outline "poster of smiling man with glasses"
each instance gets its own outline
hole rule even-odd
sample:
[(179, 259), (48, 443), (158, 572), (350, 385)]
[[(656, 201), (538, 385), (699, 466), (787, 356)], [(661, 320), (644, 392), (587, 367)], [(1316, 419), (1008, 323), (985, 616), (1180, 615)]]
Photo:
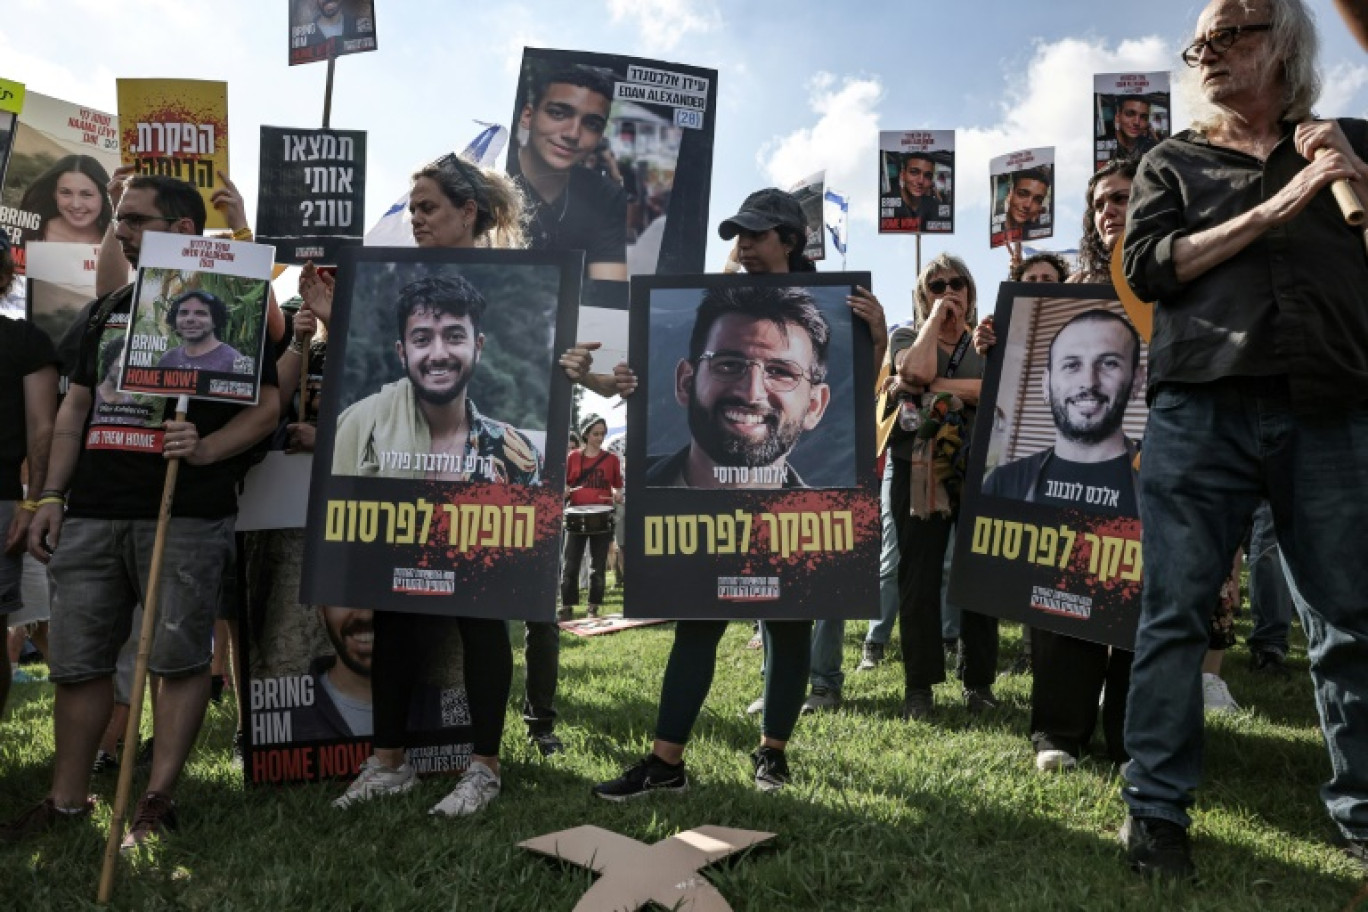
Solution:
[(849, 573), (867, 544), (873, 556), (878, 532), (872, 425), (872, 343), (866, 324), (854, 319), (845, 299), (866, 275), (765, 275), (634, 280), (632, 352), (648, 353), (645, 364), (633, 364), (646, 386), (629, 400), (628, 488), (636, 492), (629, 501), (628, 541), (643, 549), (642, 559), (672, 580), (669, 587), (653, 586), (651, 612), (662, 617), (661, 588), (676, 589), (665, 601), (685, 607), (683, 616), (719, 616), (718, 601), (773, 602), (771, 617), (791, 616), (798, 596), (833, 568), (844, 565)]

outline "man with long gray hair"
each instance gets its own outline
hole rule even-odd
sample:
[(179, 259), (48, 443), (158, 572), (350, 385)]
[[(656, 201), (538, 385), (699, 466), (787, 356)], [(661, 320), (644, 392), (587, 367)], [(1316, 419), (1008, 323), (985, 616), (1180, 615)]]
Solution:
[(1368, 565), (1361, 532), (1368, 520), (1368, 269), (1361, 232), (1348, 227), (1331, 193), (1331, 183), (1345, 179), (1361, 198), (1368, 197), (1368, 122), (1313, 120), (1319, 89), (1315, 27), (1303, 0), (1211, 0), (1182, 59), (1193, 69), (1208, 108), (1190, 129), (1158, 145), (1142, 162), (1133, 185), (1123, 250), (1126, 278), (1141, 299), (1156, 301), (1149, 367), (1149, 414), (1141, 471), (1144, 565), (1143, 600), (1126, 725), (1128, 818), (1120, 833), (1133, 869), (1175, 879), (1195, 876), (1187, 838), (1188, 814), (1200, 776), (1203, 717), (1200, 673), (1211, 609), (1250, 516), (1263, 498), (1270, 501), (1292, 588), (1306, 630), (1312, 677), (1333, 773), (1321, 793), (1352, 857), (1368, 861), (1368, 675)]

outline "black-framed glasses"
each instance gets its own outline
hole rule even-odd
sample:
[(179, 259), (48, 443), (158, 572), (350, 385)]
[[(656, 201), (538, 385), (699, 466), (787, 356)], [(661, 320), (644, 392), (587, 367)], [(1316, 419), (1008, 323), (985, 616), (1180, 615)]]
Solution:
[(705, 351), (698, 358), (698, 362), (706, 362), (714, 378), (728, 384), (738, 382), (747, 377), (752, 364), (759, 369), (766, 389), (775, 392), (788, 392), (796, 388), (801, 381), (806, 380), (815, 384), (820, 380), (795, 362), (784, 359), (767, 359), (747, 358), (737, 353)]
[(134, 230), (143, 229), (149, 222), (156, 221), (176, 222), (181, 218), (157, 215), (148, 215), (136, 213), (114, 214), (112, 221), (116, 223), (124, 223)]
[(1194, 68), (1199, 66), (1204, 49), (1208, 48), (1218, 57), (1227, 52), (1238, 40), (1245, 33), (1268, 31), (1272, 28), (1272, 23), (1254, 24), (1256, 25), (1231, 26), (1209, 29), (1204, 38), (1197, 39), (1181, 51), (1180, 57), (1187, 66)]
[(933, 294), (938, 295), (942, 294), (946, 291), (947, 287), (954, 291), (961, 291), (967, 288), (967, 281), (960, 277), (954, 277), (948, 280), (940, 279), (933, 280), (927, 283), (927, 289)]

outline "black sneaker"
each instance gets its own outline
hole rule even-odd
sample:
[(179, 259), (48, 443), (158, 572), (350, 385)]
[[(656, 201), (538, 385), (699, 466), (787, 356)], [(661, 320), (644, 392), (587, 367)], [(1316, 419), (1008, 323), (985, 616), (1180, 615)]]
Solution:
[(1186, 828), (1176, 823), (1158, 818), (1128, 816), (1119, 833), (1119, 839), (1125, 848), (1127, 859), (1133, 871), (1143, 875), (1152, 875), (1168, 880), (1192, 880), (1196, 878), (1196, 869), (1191, 857), (1189, 841)]
[(1001, 704), (989, 688), (965, 688), (964, 693), (964, 700), (967, 711), (973, 716), (1000, 709)]
[(1285, 655), (1274, 649), (1258, 649), (1251, 652), (1250, 665), (1250, 670), (1254, 673), (1272, 677), (1287, 677), (1291, 673), (1286, 664)]
[(602, 799), (621, 802), (655, 792), (670, 792), (679, 793), (687, 790), (688, 784), (684, 763), (670, 764), (651, 754), (628, 769), (617, 779), (597, 784), (592, 789), (592, 793)]
[(536, 746), (541, 756), (547, 758), (565, 751), (566, 747), (560, 738), (552, 731), (543, 731), (541, 732), (529, 732), (528, 738), (530, 743)]
[(764, 792), (772, 792), (783, 788), (789, 784), (791, 779), (785, 753), (783, 750), (762, 745), (750, 755), (755, 765), (755, 785), (758, 790)]
[(934, 712), (934, 699), (931, 689), (908, 689), (900, 716), (903, 721), (911, 721), (928, 719)]
[(92, 769), (93, 774), (102, 774), (108, 772), (117, 771), (119, 768), (119, 763), (116, 757), (102, 749), (98, 749), (97, 754)]

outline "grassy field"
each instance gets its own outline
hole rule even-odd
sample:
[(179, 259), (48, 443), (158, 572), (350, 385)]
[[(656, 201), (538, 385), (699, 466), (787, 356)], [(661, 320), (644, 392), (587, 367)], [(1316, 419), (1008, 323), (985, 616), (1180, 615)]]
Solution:
[[(746, 757), (759, 735), (743, 708), (760, 692), (759, 653), (744, 649), (750, 627), (736, 624), (721, 644), (716, 682), (688, 755), (692, 790), (616, 806), (591, 797), (589, 785), (614, 775), (646, 751), (672, 628), (666, 625), (591, 639), (563, 636), (560, 709), (568, 753), (543, 762), (525, 741), (520, 717), (511, 704), (504, 744), (504, 789), (501, 798), (477, 819), (454, 821), (428, 817), (426, 810), (450, 788), (450, 780), (429, 780), (407, 795), (340, 813), (329, 806), (338, 784), (245, 791), (228, 755), (234, 720), (230, 699), (215, 706), (179, 790), (181, 831), (172, 839), (121, 867), (114, 906), (123, 909), (571, 910), (593, 875), (518, 850), (518, 840), (590, 822), (649, 843), (701, 824), (715, 824), (776, 832), (773, 845), (706, 870), (735, 910), (952, 910), (1065, 909), (1338, 910), (1368, 907), (1357, 871), (1329, 845), (1332, 829), (1317, 795), (1329, 767), (1315, 719), (1303, 650), (1294, 653), (1290, 680), (1267, 680), (1247, 674), (1243, 648), (1230, 651), (1225, 675), (1243, 711), (1208, 721), (1205, 786), (1199, 796), (1193, 836), (1201, 883), (1189, 887), (1145, 883), (1126, 869), (1114, 835), (1124, 815), (1115, 768), (1090, 759), (1070, 774), (1036, 774), (1027, 737), (1029, 678), (1003, 677), (997, 687), (1005, 709), (992, 717), (970, 719), (951, 684), (937, 689), (938, 715), (931, 723), (900, 723), (901, 667), (896, 661), (856, 675), (862, 622), (847, 628), (845, 708), (800, 722), (790, 753), (796, 784), (777, 794), (756, 793)], [(115, 776), (93, 782), (103, 801), (93, 822), (55, 831), (23, 847), (0, 847), (0, 909), (67, 910), (93, 906)], [(0, 815), (9, 817), (46, 793), (52, 749), (50, 684), (16, 684), (0, 733)], [(1016, 651), (1015, 628), (1004, 628), (1004, 665)], [(522, 696), (519, 666), (513, 703)]]

